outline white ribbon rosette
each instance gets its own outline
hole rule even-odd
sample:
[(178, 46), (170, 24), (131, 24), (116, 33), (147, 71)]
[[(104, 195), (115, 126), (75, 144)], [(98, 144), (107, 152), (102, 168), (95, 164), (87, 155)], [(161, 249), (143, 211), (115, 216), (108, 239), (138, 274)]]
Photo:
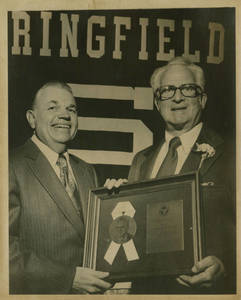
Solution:
[(111, 225), (109, 230), (110, 236), (112, 240), (105, 254), (104, 258), (111, 266), (121, 246), (123, 246), (126, 257), (128, 261), (138, 260), (139, 258), (133, 239), (132, 239), (136, 232), (136, 224), (133, 218), (135, 214), (135, 209), (129, 201), (122, 202), (118, 202), (111, 214), (113, 221)]

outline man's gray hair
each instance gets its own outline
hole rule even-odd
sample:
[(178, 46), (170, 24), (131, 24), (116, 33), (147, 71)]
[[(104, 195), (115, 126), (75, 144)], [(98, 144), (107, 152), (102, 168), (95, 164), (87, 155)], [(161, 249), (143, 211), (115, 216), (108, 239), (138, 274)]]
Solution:
[(50, 81), (44, 84), (44, 85), (39, 88), (35, 95), (33, 99), (32, 106), (32, 108), (33, 110), (36, 103), (36, 101), (38, 97), (41, 92), (42, 91), (47, 88), (50, 87), (58, 87), (66, 90), (67, 91), (73, 96), (73, 92), (71, 88), (67, 83), (61, 81), (57, 81), (58, 80), (54, 81)]
[(154, 91), (161, 85), (161, 78), (164, 72), (168, 70), (171, 66), (176, 65), (182, 65), (189, 69), (193, 74), (195, 77), (196, 82), (204, 89), (205, 84), (205, 80), (204, 73), (201, 67), (200, 67), (195, 64), (189, 59), (185, 57), (181, 56), (177, 57), (176, 57), (171, 60), (170, 60), (168, 64), (162, 67), (156, 69), (153, 73), (150, 80), (150, 83)]

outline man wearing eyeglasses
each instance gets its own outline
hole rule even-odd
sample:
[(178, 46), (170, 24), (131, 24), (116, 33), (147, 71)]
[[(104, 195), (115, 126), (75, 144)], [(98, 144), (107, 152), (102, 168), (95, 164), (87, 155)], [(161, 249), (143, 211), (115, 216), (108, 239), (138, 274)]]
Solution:
[[(207, 96), (205, 92), (205, 81), (202, 69), (183, 57), (176, 57), (165, 66), (155, 70), (151, 78), (151, 85), (153, 89), (155, 106), (165, 122), (165, 136), (156, 144), (138, 153), (133, 160), (129, 175), (128, 182), (138, 181), (200, 170), (201, 190), (204, 227), (204, 236), (206, 252), (204, 258), (194, 265), (190, 275), (181, 275), (177, 278), (154, 278), (147, 280), (140, 280), (133, 283), (132, 293), (136, 294), (159, 293), (167, 294), (188, 293), (233, 293), (235, 289), (235, 202), (234, 186), (235, 170), (234, 160), (235, 154), (231, 154), (221, 137), (201, 122), (201, 116), (207, 101)], [(202, 160), (202, 154), (206, 154), (206, 159)]]

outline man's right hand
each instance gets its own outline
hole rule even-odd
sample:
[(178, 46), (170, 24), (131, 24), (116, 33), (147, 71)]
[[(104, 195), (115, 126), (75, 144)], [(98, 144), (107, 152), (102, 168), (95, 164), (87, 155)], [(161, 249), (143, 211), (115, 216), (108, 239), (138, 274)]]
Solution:
[(103, 280), (105, 278), (109, 276), (109, 273), (107, 272), (96, 271), (92, 269), (80, 267), (76, 267), (76, 272), (73, 283), (73, 289), (80, 292), (81, 293), (89, 294), (90, 293), (102, 293), (109, 288), (113, 285)]

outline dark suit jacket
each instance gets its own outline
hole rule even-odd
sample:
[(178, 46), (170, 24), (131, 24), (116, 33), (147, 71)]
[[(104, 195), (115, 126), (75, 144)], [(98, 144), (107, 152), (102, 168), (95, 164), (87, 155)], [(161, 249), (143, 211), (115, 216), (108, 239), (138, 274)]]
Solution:
[[(235, 193), (235, 148), (230, 144), (225, 144), (222, 138), (213, 131), (204, 126), (201, 131), (197, 141), (200, 144), (205, 143), (211, 145), (216, 151), (214, 156), (205, 160), (200, 170), (202, 216), (203, 218), (204, 245), (205, 251), (204, 256), (214, 255), (223, 261), (227, 271), (227, 277), (214, 288), (208, 290), (186, 289), (172, 281), (163, 278), (161, 283), (160, 279), (153, 279), (149, 281), (149, 286), (146, 282), (141, 282), (134, 284), (133, 293), (167, 293), (171, 294), (180, 293), (232, 293), (235, 289)], [(129, 174), (129, 182), (149, 179), (155, 159), (160, 149), (164, 142), (163, 138), (158, 145), (154, 145), (139, 152), (134, 158)], [(201, 159), (200, 152), (191, 151), (182, 168), (180, 174), (197, 170)]]
[(97, 187), (97, 180), (94, 168), (78, 158), (74, 156), (70, 155), (70, 162), (78, 187), (83, 214), (83, 218), (79, 217), (69, 197), (64, 188), (48, 161), (35, 144), (29, 139), (26, 144), (17, 149), (10, 155), (9, 176), (9, 202), (10, 218), (9, 222), (10, 244), (10, 293), (25, 294), (65, 294), (71, 291), (72, 284), (75, 273), (75, 268), (82, 265), (85, 229), (84, 224), (86, 220), (88, 194), (89, 189)]

